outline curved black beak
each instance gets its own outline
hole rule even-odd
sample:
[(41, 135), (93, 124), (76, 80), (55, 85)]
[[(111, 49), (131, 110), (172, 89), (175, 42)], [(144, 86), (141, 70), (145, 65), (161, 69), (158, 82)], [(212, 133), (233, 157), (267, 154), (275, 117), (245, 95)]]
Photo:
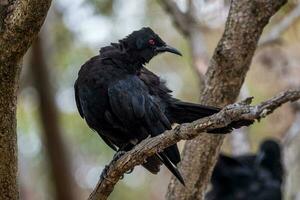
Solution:
[(156, 47), (155, 50), (157, 53), (168, 52), (181, 56), (182, 56), (181, 52), (175, 48), (168, 45), (164, 45), (166, 46)]

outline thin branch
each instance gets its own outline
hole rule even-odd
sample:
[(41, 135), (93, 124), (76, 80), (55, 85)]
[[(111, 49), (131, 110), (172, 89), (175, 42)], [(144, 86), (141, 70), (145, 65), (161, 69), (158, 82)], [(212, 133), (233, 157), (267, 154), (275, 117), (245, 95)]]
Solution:
[(119, 159), (111, 161), (111, 162), (102, 173), (99, 181), (95, 189), (90, 196), (88, 200), (105, 200), (113, 190), (115, 185), (120, 179), (124, 173), (145, 162), (148, 157), (153, 155), (158, 152), (160, 152), (165, 148), (174, 144), (182, 140), (190, 140), (208, 130), (225, 127), (232, 122), (244, 119), (251, 120), (259, 120), (264, 117), (265, 117), (286, 102), (300, 100), (300, 89), (295, 90), (290, 90), (283, 92), (276, 96), (255, 106), (250, 106), (252, 97), (238, 103), (232, 104), (227, 106), (218, 113), (208, 117), (200, 119), (191, 123), (179, 125), (175, 129), (167, 131), (157, 137), (149, 138), (144, 140), (134, 148), (123, 155)]
[(187, 9), (186, 13), (187, 17), (191, 19), (191, 21), (196, 22), (193, 24), (198, 24), (200, 23), (198, 19), (197, 18), (197, 9), (196, 9), (194, 0), (188, 0), (187, 3)]
[(164, 10), (168, 13), (170, 17), (173, 21), (176, 28), (184, 35), (188, 42), (191, 50), (193, 68), (197, 74), (200, 82), (200, 87), (204, 86), (204, 73), (206, 72), (209, 58), (208, 57), (207, 49), (206, 45), (204, 41), (203, 31), (209, 29), (203, 25), (200, 25), (200, 23), (196, 16), (196, 9), (193, 0), (188, 0), (188, 8), (186, 12), (187, 13), (183, 13), (178, 7), (176, 3), (172, 0), (160, 0), (159, 2)]
[(176, 3), (172, 0), (160, 0), (159, 2), (167, 13), (171, 16), (173, 21), (175, 25), (182, 34), (186, 36), (190, 35), (190, 30), (191, 24), (195, 24), (197, 20), (191, 15), (188, 14), (181, 11)]
[(263, 37), (261, 39), (259, 43), (259, 47), (263, 47), (269, 45), (269, 44), (280, 43), (280, 38), (285, 31), (300, 18), (300, 2), (288, 15), (283, 18), (283, 20), (278, 23)]

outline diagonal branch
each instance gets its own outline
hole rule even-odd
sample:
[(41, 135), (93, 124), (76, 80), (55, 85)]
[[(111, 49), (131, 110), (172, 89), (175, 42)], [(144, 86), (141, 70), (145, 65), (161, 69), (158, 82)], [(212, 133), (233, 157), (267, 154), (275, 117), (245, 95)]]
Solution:
[(209, 28), (204, 25), (202, 25), (199, 21), (196, 16), (196, 9), (193, 0), (188, 0), (188, 10), (184, 13), (179, 9), (175, 1), (171, 0), (159, 0), (162, 7), (169, 16), (174, 23), (175, 27), (179, 30), (187, 40), (189, 44), (191, 52), (193, 68), (197, 74), (200, 82), (200, 86), (204, 86), (204, 73), (206, 72), (209, 58), (208, 57), (207, 48), (204, 40), (203, 31)]
[(295, 8), (282, 19), (282, 21), (281, 21), (275, 25), (274, 26), (264, 37), (262, 37), (259, 43), (259, 47), (263, 47), (273, 43), (279, 43), (281, 35), (293, 24), (300, 18), (300, 2)]
[(183, 35), (188, 36), (190, 35), (190, 30), (191, 24), (196, 24), (197, 22), (196, 18), (193, 17), (195, 16), (188, 14), (190, 13), (185, 13), (180, 10), (175, 1), (171, 0), (160, 0), (159, 2), (167, 13), (171, 16), (172, 16), (172, 19), (175, 25), (178, 29)]
[(265, 117), (286, 102), (300, 100), (300, 89), (296, 90), (289, 90), (281, 93), (274, 97), (255, 106), (250, 106), (252, 97), (238, 103), (232, 104), (227, 106), (218, 113), (208, 117), (200, 119), (191, 123), (179, 125), (175, 129), (167, 131), (163, 134), (156, 137), (146, 139), (139, 144), (134, 148), (123, 155), (119, 159), (111, 161), (111, 162), (102, 173), (99, 181), (95, 189), (90, 196), (89, 200), (106, 200), (113, 190), (115, 185), (126, 172), (143, 163), (149, 157), (169, 146), (173, 145), (181, 140), (190, 140), (196, 137), (202, 133), (208, 130), (225, 127), (232, 122), (244, 119), (251, 120), (259, 120)]

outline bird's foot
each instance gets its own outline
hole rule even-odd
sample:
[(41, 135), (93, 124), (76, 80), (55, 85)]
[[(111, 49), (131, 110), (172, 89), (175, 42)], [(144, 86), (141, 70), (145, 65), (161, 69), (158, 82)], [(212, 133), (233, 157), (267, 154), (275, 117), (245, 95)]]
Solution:
[(125, 174), (128, 174), (132, 173), (134, 169), (134, 168), (131, 169), (125, 172), (126, 173), (124, 174), (119, 178), (122, 180), (124, 178)]
[[(101, 174), (100, 178), (104, 179), (110, 182), (113, 182), (107, 177), (108, 169), (109, 169), (109, 165), (105, 165), (105, 166)], [(134, 168), (130, 170), (129, 170), (126, 172), (124, 173), (129, 174), (132, 173), (132, 172)], [(124, 174), (120, 177), (120, 181), (121, 180), (124, 178)]]
[(131, 174), (133, 172), (134, 168), (131, 169), (125, 172), (127, 174)]
[(100, 178), (103, 179), (107, 180), (111, 182), (112, 182), (107, 176), (108, 171), (109, 167), (109, 165), (105, 165), (105, 166), (101, 174)]
[(107, 170), (108, 172), (109, 165), (105, 165), (103, 170), (101, 174), (101, 176), (106, 176), (107, 174)]
[(126, 152), (127, 151), (118, 150), (120, 151), (117, 151), (113, 157), (114, 162), (115, 161), (122, 157)]

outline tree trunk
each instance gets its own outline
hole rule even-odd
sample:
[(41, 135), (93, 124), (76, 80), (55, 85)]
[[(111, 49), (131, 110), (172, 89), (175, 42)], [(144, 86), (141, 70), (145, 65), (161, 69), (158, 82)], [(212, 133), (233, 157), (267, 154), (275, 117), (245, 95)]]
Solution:
[(17, 92), (20, 70), (20, 60), (29, 47), (33, 39), (37, 34), (43, 22), (49, 8), (51, 1), (49, 0), (43, 1), (33, 0), (5, 1), (1, 0), (0, 5), (0, 87), (0, 167), (0, 200), (14, 200), (19, 199), (19, 196), (17, 180), (17, 146), (16, 123), (16, 114)]
[(56, 200), (76, 199), (76, 195), (74, 194), (75, 182), (72, 177), (72, 171), (65, 146), (63, 142), (62, 134), (59, 123), (59, 116), (57, 107), (56, 107), (53, 89), (51, 85), (49, 73), (47, 64), (45, 59), (45, 55), (42, 43), (42, 38), (38, 37), (32, 46), (31, 59), (30, 63), (33, 75), (35, 88), (37, 89), (39, 101), (39, 109), (44, 135), (46, 149), (48, 153), (50, 166), (52, 174), (56, 196)]
[[(207, 105), (222, 106), (226, 105), (235, 101), (238, 96), (241, 87), (243, 83), (250, 64), (260, 36), (265, 26), (268, 22), (271, 16), (276, 13), (279, 8), (286, 3), (286, 0), (243, 0), (232, 0), (228, 18), (226, 24), (224, 33), (215, 51), (206, 74), (205, 87), (200, 102)], [(188, 200), (203, 199), (205, 194), (206, 189), (221, 146), (224, 138), (224, 135), (214, 135), (204, 134), (191, 141), (186, 142), (183, 152), (183, 158), (181, 162), (180, 169), (187, 185), (184, 188), (173, 176), (166, 196), (170, 200)]]
[(16, 123), (16, 115), (17, 91), (18, 80), (20, 69), (20, 65), (5, 65), (0, 62), (0, 199), (6, 200), (11, 199), (18, 199), (17, 174), (17, 146)]

